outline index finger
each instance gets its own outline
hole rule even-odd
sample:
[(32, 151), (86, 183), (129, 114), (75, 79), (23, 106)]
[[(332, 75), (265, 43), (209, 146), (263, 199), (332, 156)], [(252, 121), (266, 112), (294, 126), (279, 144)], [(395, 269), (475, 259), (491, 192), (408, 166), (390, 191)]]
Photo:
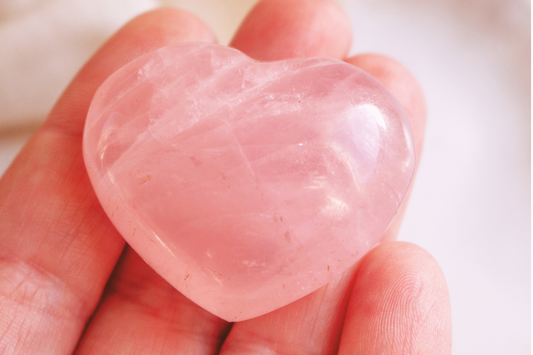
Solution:
[(0, 351), (5, 350), (10, 353), (39, 353), (56, 354), (71, 353), (75, 347), (87, 321), (97, 304), (105, 284), (124, 246), (124, 242), (104, 213), (91, 187), (82, 158), (82, 133), (87, 111), (95, 91), (108, 76), (135, 57), (165, 45), (183, 41), (212, 41), (214, 37), (208, 28), (197, 18), (183, 11), (164, 9), (140, 16), (125, 26), (85, 65), (60, 98), (44, 124), (31, 138), (0, 181)]

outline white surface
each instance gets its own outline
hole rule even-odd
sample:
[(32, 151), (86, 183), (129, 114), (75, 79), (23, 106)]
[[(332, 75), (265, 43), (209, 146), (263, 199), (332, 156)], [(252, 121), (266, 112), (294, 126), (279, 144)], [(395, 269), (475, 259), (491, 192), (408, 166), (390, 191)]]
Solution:
[(513, 8), (506, 2), (485, 1), (477, 9), (473, 0), (460, 3), (430, 1), (399, 2), (388, 0), (343, 1), (355, 27), (354, 50), (385, 53), (401, 60), (419, 79), (425, 91), (428, 104), (428, 120), (424, 153), (409, 208), (400, 235), (400, 239), (416, 243), (430, 252), (441, 265), (447, 278), (452, 301), (453, 333), (454, 355), (481, 354), (530, 354), (531, 279), (530, 274), (531, 229), (530, 184), (530, 104), (529, 9), (525, 3), (515, 3)]
[[(469, 0), (403, 0), (339, 0), (349, 14), (355, 29), (353, 53), (365, 51), (381, 52), (397, 58), (409, 67), (419, 79), (426, 93), (429, 112), (425, 149), (409, 208), (401, 234), (401, 239), (419, 244), (431, 253), (441, 265), (448, 280), (452, 300), (454, 355), (487, 354), (530, 354), (531, 283), (530, 278), (531, 225), (530, 188), (530, 5), (527, 1)], [(222, 43), (227, 43), (239, 20), (255, 1), (251, 0), (234, 0), (221, 3), (214, 0), (162, 0), (163, 3), (179, 4), (197, 14), (214, 28)], [(22, 137), (19, 142), (3, 140), (0, 145), (0, 170), (5, 166), (22, 144)], [(70, 67), (79, 68), (89, 54), (85, 48), (82, 54), (70, 54)], [(33, 87), (32, 95), (38, 96), (48, 88), (45, 82)], [(0, 55), (0, 77), (6, 74), (5, 56), (3, 51)], [(109, 26), (97, 35), (102, 42), (114, 26)], [(38, 111), (45, 112), (53, 103), (43, 100)], [(15, 116), (25, 120), (23, 107), (17, 112)], [(58, 92), (68, 83), (62, 76), (60, 82)], [(123, 1), (113, 0), (116, 5), (126, 6)], [(30, 0), (17, 2), (31, 4)], [(25, 40), (32, 41), (29, 33)], [(24, 13), (22, 6), (17, 11)]]
[(0, 126), (13, 126), (22, 120), (42, 120), (64, 88), (81, 66), (108, 36), (133, 16), (154, 7), (158, 4), (158, 0), (89, 0), (0, 0), (0, 86)]

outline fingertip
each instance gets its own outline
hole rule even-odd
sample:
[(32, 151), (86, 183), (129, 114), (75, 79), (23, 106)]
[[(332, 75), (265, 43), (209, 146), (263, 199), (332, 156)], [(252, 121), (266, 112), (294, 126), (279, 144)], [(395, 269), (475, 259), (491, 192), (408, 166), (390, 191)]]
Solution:
[(193, 14), (181, 9), (167, 7), (163, 7), (142, 14), (129, 21), (108, 40), (85, 66), (82, 71), (93, 71), (96, 61), (100, 66), (105, 65), (106, 75), (139, 56), (151, 51), (170, 44), (184, 42), (216, 42), (215, 35), (205, 23)]
[(451, 315), (449, 295), (444, 275), (434, 258), (421, 248), (413, 244), (402, 242), (392, 242), (381, 244), (364, 257), (358, 270), (344, 325), (340, 354), (375, 354), (390, 353), (451, 354)]
[(256, 60), (270, 61), (298, 57), (306, 57), (321, 56), (341, 59), (345, 57), (350, 47), (352, 35), (350, 21), (339, 5), (331, 0), (262, 0), (250, 12), (241, 25), (230, 45), (240, 50)]
[(107, 71), (115, 70), (139, 56), (151, 51), (170, 44), (184, 42), (216, 42), (216, 37), (209, 27), (195, 15), (184, 10), (168, 7), (163, 7), (142, 14), (131, 20), (115, 33), (100, 49), (81, 71), (93, 70), (92, 62), (102, 62), (110, 67)]
[(130, 21), (115, 33), (93, 56), (84, 66), (70, 84), (52, 110), (44, 126), (57, 126), (79, 135), (82, 132), (86, 113), (95, 91), (112, 73), (139, 56), (164, 46), (176, 43), (193, 41), (202, 42), (216, 42), (216, 38), (207, 25), (194, 15), (186, 11), (174, 8), (166, 7), (150, 11), (140, 15)]
[(161, 7), (140, 15), (132, 20), (122, 28), (129, 34), (135, 34), (138, 38), (145, 37), (148, 42), (153, 42), (155, 46), (159, 42), (164, 45), (172, 43), (197, 41), (198, 42), (217, 42), (216, 36), (208, 26), (199, 18), (195, 15), (185, 10), (171, 7)]

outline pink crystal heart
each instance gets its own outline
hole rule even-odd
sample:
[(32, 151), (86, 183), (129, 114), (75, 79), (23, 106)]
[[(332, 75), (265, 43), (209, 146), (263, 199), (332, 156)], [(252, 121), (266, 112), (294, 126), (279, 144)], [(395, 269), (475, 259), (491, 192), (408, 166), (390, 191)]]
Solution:
[(409, 123), (401, 106), (384, 87), (363, 71), (340, 61), (322, 58), (298, 59), (267, 63), (256, 62), (236, 50), (213, 44), (188, 43), (169, 46), (140, 57), (113, 74), (98, 90), (90, 107), (84, 133), (84, 158), (91, 182), (104, 209), (118, 230), (139, 255), (173, 286), (198, 305), (227, 321), (240, 321), (264, 314), (290, 303), (323, 286), (354, 263), (376, 244), (396, 213), (405, 195), (413, 173), (415, 159)]

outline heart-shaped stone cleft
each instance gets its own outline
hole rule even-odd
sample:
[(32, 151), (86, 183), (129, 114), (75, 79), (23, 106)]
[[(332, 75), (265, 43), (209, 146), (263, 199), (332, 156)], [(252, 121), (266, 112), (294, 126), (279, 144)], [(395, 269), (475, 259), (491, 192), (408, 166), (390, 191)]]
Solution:
[(340, 61), (323, 58), (296, 59), (265, 63), (255, 61), (236, 50), (213, 44), (187, 43), (165, 47), (136, 59), (112, 75), (95, 94), (86, 122), (83, 147), (86, 166), (97, 196), (113, 224), (137, 253), (175, 288), (203, 308), (228, 321), (240, 321), (261, 315), (293, 302), (324, 285), (351, 266), (377, 243), (395, 215), (406, 193), (414, 171), (415, 157), (408, 119), (401, 106), (385, 88), (362, 70)]

